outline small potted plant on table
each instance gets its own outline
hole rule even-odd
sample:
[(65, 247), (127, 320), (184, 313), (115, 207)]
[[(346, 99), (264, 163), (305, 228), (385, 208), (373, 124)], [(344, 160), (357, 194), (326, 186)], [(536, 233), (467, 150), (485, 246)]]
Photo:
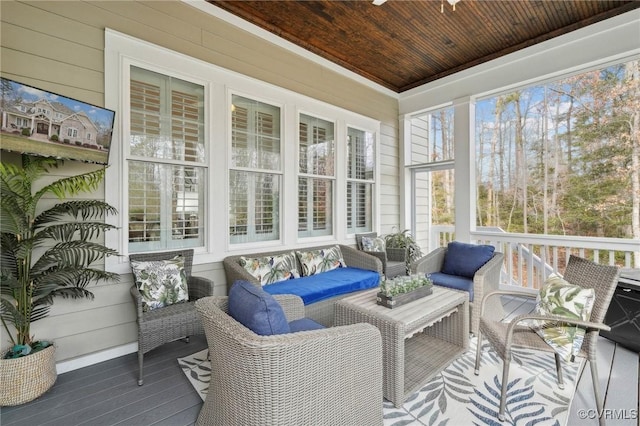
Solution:
[(389, 280), (383, 279), (380, 284), (380, 289), (377, 295), (377, 304), (390, 308), (398, 307), (410, 302), (429, 295), (434, 291), (432, 289), (433, 283), (429, 277), (421, 274), (416, 274), (409, 276), (399, 276)]

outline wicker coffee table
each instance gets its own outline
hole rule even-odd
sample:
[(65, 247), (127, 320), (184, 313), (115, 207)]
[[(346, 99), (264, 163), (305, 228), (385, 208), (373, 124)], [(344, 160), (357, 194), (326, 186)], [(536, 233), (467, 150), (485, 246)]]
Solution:
[(399, 307), (391, 309), (376, 304), (376, 294), (379, 289), (359, 293), (336, 302), (335, 309), (335, 325), (344, 325), (363, 322), (375, 325), (381, 331), (383, 347), (383, 396), (397, 407), (402, 405), (406, 397), (418, 389), (467, 349), (469, 345), (469, 310), (468, 293), (435, 286), (432, 294)]

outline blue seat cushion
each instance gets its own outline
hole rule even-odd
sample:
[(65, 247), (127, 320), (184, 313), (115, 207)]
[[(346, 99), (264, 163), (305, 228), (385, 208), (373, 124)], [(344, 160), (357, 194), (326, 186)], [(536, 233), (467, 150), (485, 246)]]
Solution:
[(492, 258), (495, 250), (494, 246), (486, 245), (481, 245), (471, 244), (454, 241), (448, 244), (441, 272), (450, 275), (455, 275), (469, 278), (473, 278), (474, 274), (486, 263)]
[(313, 330), (324, 329), (324, 326), (309, 318), (302, 318), (289, 322), (290, 332), (308, 331)]
[(435, 285), (437, 285), (453, 289), (464, 290), (469, 293), (469, 301), (472, 302), (474, 297), (473, 279), (459, 276), (455, 275), (450, 275), (438, 272), (427, 274), (431, 279)]
[(271, 294), (294, 294), (301, 297), (305, 305), (327, 299), (335, 296), (352, 292), (376, 287), (379, 285), (380, 277), (379, 272), (349, 267), (339, 268), (314, 275), (283, 281), (268, 285), (263, 287), (265, 291)]
[(283, 310), (279, 303), (271, 295), (260, 288), (246, 281), (238, 280), (233, 285), (229, 292), (228, 307), (228, 312), (230, 316), (257, 334), (262, 335), (268, 335), (281, 334), (290, 332), (290, 328)]

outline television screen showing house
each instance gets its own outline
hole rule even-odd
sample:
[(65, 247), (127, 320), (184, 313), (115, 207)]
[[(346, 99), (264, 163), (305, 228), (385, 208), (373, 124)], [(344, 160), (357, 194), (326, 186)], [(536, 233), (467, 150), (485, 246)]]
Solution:
[(9, 151), (102, 164), (108, 164), (109, 155), (115, 112), (110, 110), (69, 98), (4, 78), (0, 78), (1, 88), (0, 110), (1, 114), (1, 125), (0, 148)]

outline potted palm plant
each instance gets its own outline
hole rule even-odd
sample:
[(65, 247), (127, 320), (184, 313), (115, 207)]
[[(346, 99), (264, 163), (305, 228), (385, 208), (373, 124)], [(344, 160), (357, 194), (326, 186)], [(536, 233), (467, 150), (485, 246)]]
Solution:
[[(104, 280), (117, 280), (119, 276), (91, 266), (95, 261), (117, 253), (94, 240), (113, 227), (99, 220), (103, 215), (116, 213), (115, 208), (99, 200), (66, 199), (79, 193), (94, 191), (104, 177), (105, 168), (74, 176), (62, 178), (36, 190), (33, 184), (59, 164), (57, 159), (22, 155), (22, 166), (0, 162), (0, 227), (1, 231), (0, 278), (0, 317), (11, 344), (10, 348), (4, 350), (0, 362), (0, 405), (17, 405), (35, 399), (51, 387), (56, 380), (55, 349), (52, 343), (36, 339), (31, 333), (31, 324), (48, 316), (54, 297), (93, 299), (93, 293), (86, 289), (89, 283)], [(40, 202), (46, 194), (53, 194), (61, 200), (52, 207), (43, 210)]]

